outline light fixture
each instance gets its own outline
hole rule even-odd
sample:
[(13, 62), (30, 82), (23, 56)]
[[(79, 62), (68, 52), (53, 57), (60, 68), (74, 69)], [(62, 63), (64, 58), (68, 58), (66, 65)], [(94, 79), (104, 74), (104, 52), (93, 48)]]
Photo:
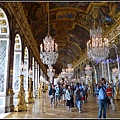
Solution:
[(49, 69), (47, 69), (47, 73), (48, 77), (52, 78), (55, 74), (55, 68), (54, 70), (52, 66), (49, 66)]
[[(89, 57), (90, 58), (91, 58), (95, 61), (99, 60), (103, 60), (107, 58), (109, 53), (109, 48), (108, 39), (106, 38), (102, 38), (102, 28), (98, 26), (96, 28), (95, 23), (95, 16), (93, 13), (94, 19), (94, 24), (93, 29), (90, 29), (90, 35), (91, 41), (90, 39), (87, 43), (87, 53)], [(94, 9), (93, 10), (94, 12)]]
[(54, 43), (54, 39), (49, 35), (49, 1), (48, 4), (48, 34), (45, 38), (44, 40), (43, 38), (43, 44), (40, 45), (40, 58), (44, 64), (48, 65), (52, 65), (55, 64), (58, 57), (58, 47), (57, 43)]
[[(68, 69), (67, 67), (66, 72), (66, 76), (70, 79), (74, 74), (74, 69), (72, 68), (72, 64), (67, 64)], [(69, 39), (68, 41), (68, 49), (69, 47)], [(70, 59), (70, 55), (69, 54), (69, 59)], [(69, 60), (69, 61), (70, 61), (70, 60)]]
[(86, 65), (85, 69), (85, 73), (87, 77), (91, 76), (92, 72), (92, 67), (89, 66), (91, 65)]
[(62, 78), (66, 78), (67, 74), (66, 73), (66, 69), (63, 68), (61, 74), (60, 74)]
[(55, 74), (55, 69), (52, 69), (54, 68), (50, 65), (47, 67), (50, 69), (47, 69), (47, 74), (49, 78), (51, 84), (52, 82), (53, 84), (53, 77)]
[(66, 72), (66, 74), (68, 78), (71, 78), (74, 74), (74, 69), (72, 68), (72, 64), (67, 64), (68, 69), (67, 67)]

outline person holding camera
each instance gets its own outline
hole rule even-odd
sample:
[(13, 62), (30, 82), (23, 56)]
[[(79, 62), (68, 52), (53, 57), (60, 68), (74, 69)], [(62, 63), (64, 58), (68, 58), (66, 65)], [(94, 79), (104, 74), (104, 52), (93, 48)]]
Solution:
[(106, 85), (106, 81), (105, 78), (101, 78), (100, 82), (98, 84), (98, 91), (99, 89), (98, 96), (98, 101), (99, 107), (98, 114), (98, 118), (101, 118), (103, 115), (103, 118), (106, 118), (106, 114), (107, 104), (106, 98), (107, 96), (105, 92), (106, 92), (106, 87), (107, 89)]

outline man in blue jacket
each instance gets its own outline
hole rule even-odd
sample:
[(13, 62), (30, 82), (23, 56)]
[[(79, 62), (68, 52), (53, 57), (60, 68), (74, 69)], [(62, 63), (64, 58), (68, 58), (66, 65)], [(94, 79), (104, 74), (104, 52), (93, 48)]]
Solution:
[[(98, 104), (99, 104), (99, 110), (98, 110), (98, 118), (101, 118), (102, 117), (102, 114), (103, 114), (103, 118), (106, 118), (106, 109), (107, 109), (107, 102), (105, 98), (106, 98), (106, 93), (105, 92), (106, 92), (106, 81), (105, 78), (101, 78), (100, 82), (98, 84), (99, 93), (98, 93)], [(103, 112), (103, 113), (102, 113)]]

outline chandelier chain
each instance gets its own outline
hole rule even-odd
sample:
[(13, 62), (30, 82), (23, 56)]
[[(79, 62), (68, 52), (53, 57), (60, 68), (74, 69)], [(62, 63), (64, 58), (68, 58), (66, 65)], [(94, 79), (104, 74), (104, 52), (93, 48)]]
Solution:
[(50, 21), (49, 18), (50, 20), (49, 15), (49, 1), (48, 4), (48, 37), (50, 35), (49, 31), (50, 33), (50, 26), (49, 25)]

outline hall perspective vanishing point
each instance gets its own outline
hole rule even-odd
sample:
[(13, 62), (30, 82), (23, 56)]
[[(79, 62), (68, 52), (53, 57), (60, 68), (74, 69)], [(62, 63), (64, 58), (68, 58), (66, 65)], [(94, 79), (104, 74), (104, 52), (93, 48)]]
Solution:
[[(0, 4), (0, 113), (6, 113), (14, 111), (19, 112), (17, 111), (27, 110), (27, 104), (35, 102), (34, 97), (42, 95), (43, 89), (46, 90), (50, 82), (56, 84), (58, 81), (65, 80), (68, 82), (72, 81), (74, 84), (78, 82), (92, 84), (97, 83), (101, 77), (105, 77), (109, 82), (113, 80), (114, 84), (118, 84), (119, 87), (120, 73), (119, 63), (120, 55), (120, 2), (109, 1), (103, 2), (105, 1), (99, 2), (98, 1), (92, 2), (83, 2), (85, 1), (74, 2), (66, 1), (68, 2), (34, 1), (28, 1), (24, 2), (18, 1), (7, 2), (1, 1)], [(41, 59), (42, 51), (46, 47), (42, 44), (47, 45), (46, 50), (53, 49), (55, 53), (54, 53), (52, 57), (50, 56), (53, 52), (47, 56), (45, 56), (45, 61)], [(44, 40), (47, 35), (52, 37), (52, 41), (54, 38), (54, 44), (43, 44)], [(90, 36), (95, 34), (103, 38), (108, 38), (103, 43), (103, 39), (99, 39), (102, 41), (94, 41)], [(115, 95), (115, 99), (120, 100), (119, 89), (116, 97)], [(63, 74), (68, 70), (70, 73), (67, 77)], [(52, 58), (48, 61), (47, 57), (51, 57)], [(44, 64), (47, 60), (48, 64)], [(89, 42), (89, 40), (93, 40), (93, 41)]]

